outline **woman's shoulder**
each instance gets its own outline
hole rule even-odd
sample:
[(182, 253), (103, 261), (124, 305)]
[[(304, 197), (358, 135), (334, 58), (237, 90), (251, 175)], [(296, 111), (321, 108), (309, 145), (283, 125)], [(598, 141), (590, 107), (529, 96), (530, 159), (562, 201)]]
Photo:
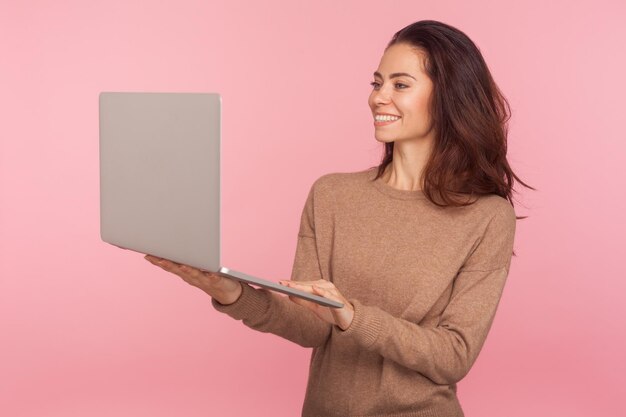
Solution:
[(313, 186), (317, 188), (326, 188), (330, 187), (334, 188), (343, 187), (347, 187), (352, 188), (361, 184), (364, 184), (372, 172), (371, 167), (370, 169), (348, 172), (333, 172), (324, 174), (316, 179)]
[(490, 194), (488, 195), (484, 195), (479, 198), (481, 208), (485, 213), (493, 216), (497, 215), (510, 218), (512, 217), (515, 218), (515, 212), (513, 206), (509, 200), (499, 195), (495, 194)]
[(480, 195), (475, 202), (469, 206), (449, 208), (446, 210), (459, 225), (460, 228), (463, 225), (481, 225), (481, 228), (485, 228), (489, 224), (494, 224), (498, 223), (504, 227), (514, 228), (517, 219), (515, 211), (513, 206), (509, 200), (497, 194)]
[(352, 201), (356, 198), (368, 192), (371, 169), (348, 172), (331, 172), (321, 176), (316, 179), (311, 187), (311, 191), (315, 199), (320, 203), (324, 201), (334, 206), (338, 204), (342, 201)]

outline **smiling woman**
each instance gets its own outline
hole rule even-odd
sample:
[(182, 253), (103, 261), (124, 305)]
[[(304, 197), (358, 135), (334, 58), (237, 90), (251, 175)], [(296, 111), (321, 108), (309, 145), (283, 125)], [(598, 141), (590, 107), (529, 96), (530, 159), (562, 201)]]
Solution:
[(388, 47), (383, 56), (378, 70), (374, 73), (375, 81), (371, 83), (373, 89), (368, 101), (374, 115), (375, 136), (378, 141), (385, 143), (398, 143), (398, 147), (404, 146), (405, 141), (410, 141), (414, 145), (431, 148), (435, 139), (431, 121), (430, 109), (433, 84), (426, 72), (424, 65), (424, 54), (408, 44), (398, 43)]
[[(513, 174), (506, 160), (506, 106), (475, 44), (459, 30), (437, 21), (418, 21), (395, 34), (385, 51), (375, 74), (368, 102), (374, 118), (374, 136), (385, 148), (381, 165), (356, 172), (325, 174), (311, 186), (302, 212), (291, 279), (281, 284), (344, 303), (343, 308), (331, 308), (294, 297), (283, 297), (265, 289), (235, 284), (169, 264), (170, 270), (211, 295), (213, 307), (257, 331), (271, 333), (312, 350), (302, 416), (460, 417), (464, 415), (456, 394), (457, 382), (465, 377), (474, 364), (490, 330), (510, 268), (517, 219), (511, 200)], [(475, 201), (459, 201), (470, 196)]]
[(396, 33), (387, 46), (371, 84), (373, 88), (368, 102), (375, 119), (375, 138), (384, 145), (384, 154), (376, 178), (383, 176), (390, 185), (403, 189), (422, 189), (431, 202), (444, 206), (458, 206), (472, 203), (467, 197), (496, 194), (512, 202), (513, 179), (533, 190), (513, 173), (506, 159), (507, 139), (507, 123), (510, 117), (510, 109), (507, 101), (498, 88), (478, 48), (466, 35), (454, 27), (435, 21), (421, 21), (408, 26)]

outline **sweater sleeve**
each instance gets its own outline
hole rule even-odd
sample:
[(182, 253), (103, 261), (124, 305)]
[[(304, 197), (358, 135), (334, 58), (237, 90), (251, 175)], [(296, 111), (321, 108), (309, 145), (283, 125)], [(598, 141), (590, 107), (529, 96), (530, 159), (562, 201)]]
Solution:
[(477, 358), (492, 324), (508, 273), (512, 254), (516, 219), (514, 209), (508, 202), (505, 208), (499, 209), (487, 225), (484, 235), (455, 277), (450, 301), (443, 312), (438, 325), (426, 327), (405, 319), (396, 317), (376, 306), (366, 305), (355, 299), (348, 300), (354, 305), (354, 314), (352, 323), (345, 331), (334, 325), (332, 337), (352, 338), (363, 348), (377, 353), (425, 376), (438, 384), (452, 384), (458, 382), (466, 375)]
[[(260, 332), (271, 333), (291, 341), (303, 347), (314, 347), (322, 345), (328, 338), (331, 333), (331, 325), (318, 318), (315, 314), (306, 308), (294, 303), (286, 297), (275, 292), (261, 288), (255, 288), (242, 282), (243, 291), (238, 300), (231, 304), (223, 305), (212, 297), (212, 305), (216, 310), (226, 314), (237, 320), (241, 320), (247, 326)], [(322, 279), (317, 252), (313, 215), (314, 205), (314, 187), (311, 187), (302, 213), (294, 261), (290, 280), (301, 281)]]

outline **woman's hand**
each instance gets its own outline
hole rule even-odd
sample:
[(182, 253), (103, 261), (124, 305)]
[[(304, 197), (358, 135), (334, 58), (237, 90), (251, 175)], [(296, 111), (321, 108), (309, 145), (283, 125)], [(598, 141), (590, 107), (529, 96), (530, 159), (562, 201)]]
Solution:
[(342, 330), (346, 330), (352, 322), (354, 314), (354, 307), (339, 291), (332, 282), (322, 279), (315, 281), (280, 281), (280, 284), (307, 292), (312, 294), (321, 296), (344, 304), (343, 308), (335, 308), (323, 306), (311, 301), (305, 300), (301, 298), (289, 295), (289, 299), (295, 303), (305, 307), (309, 309), (323, 320), (329, 323), (338, 325)]
[(237, 301), (242, 292), (241, 282), (237, 281), (212, 272), (202, 271), (198, 269), (154, 256), (147, 254), (144, 258), (155, 265), (182, 278), (185, 282), (202, 290), (214, 298), (221, 304), (227, 305)]

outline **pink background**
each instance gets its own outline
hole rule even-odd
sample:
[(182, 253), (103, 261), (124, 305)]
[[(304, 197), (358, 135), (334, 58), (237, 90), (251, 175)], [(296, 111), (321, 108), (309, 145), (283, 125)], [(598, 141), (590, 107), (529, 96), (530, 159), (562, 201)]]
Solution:
[(0, 21), (0, 414), (8, 416), (299, 416), (304, 395), (310, 351), (272, 335), (255, 332), (211, 308), (209, 296), (145, 262), (141, 256), (99, 241), (98, 93), (102, 91), (220, 92), (223, 96), (223, 261), (231, 266), (276, 281), (290, 276), (301, 209), (312, 181), (325, 173), (355, 171), (377, 164), (380, 153), (367, 103), (371, 78), (385, 46), (395, 31), (419, 19), (436, 19), (460, 28), (476, 42), (513, 109), (508, 156), (514, 171), (539, 191), (520, 188), (516, 212), (530, 217), (517, 223), (516, 253), (496, 321), (477, 363), (459, 386), (459, 396), (467, 416), (624, 416), (626, 329), (624, 246), (626, 201), (624, 190), (626, 151), (623, 119), (626, 65), (626, 7), (618, 0), (530, 2), (401, 1), (229, 2), (183, 1), (2, 1)]

